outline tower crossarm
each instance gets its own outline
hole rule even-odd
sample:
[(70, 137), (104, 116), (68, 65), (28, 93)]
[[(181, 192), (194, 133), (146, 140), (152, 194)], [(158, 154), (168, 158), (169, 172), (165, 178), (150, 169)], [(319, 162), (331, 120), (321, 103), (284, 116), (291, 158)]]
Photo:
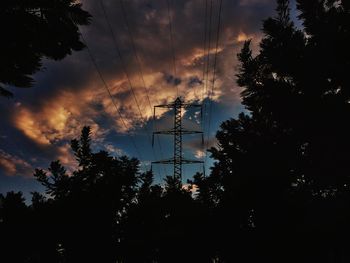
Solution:
[(202, 145), (204, 142), (203, 131), (191, 130), (181, 129), (180, 131), (176, 131), (173, 129), (171, 130), (166, 130), (153, 132), (152, 137), (152, 147), (154, 144), (154, 135), (162, 135), (160, 134), (167, 135), (173, 135), (178, 134), (185, 135), (196, 134), (200, 134), (202, 137)]
[(200, 134), (204, 133), (202, 131), (192, 130), (181, 129), (180, 131), (171, 130), (157, 131), (152, 133), (155, 134), (167, 134), (172, 135), (176, 133), (187, 134)]
[(196, 104), (184, 103), (182, 104), (184, 108), (191, 108), (195, 107), (202, 108), (202, 105), (200, 104)]
[(168, 104), (158, 105), (154, 106), (154, 108), (170, 108), (170, 109), (174, 107), (174, 106), (173, 102), (172, 104)]
[(175, 107), (176, 106), (176, 107), (187, 108), (202, 108), (202, 105), (200, 104), (193, 104), (189, 103), (177, 102), (175, 105), (174, 101), (173, 103), (165, 104), (155, 105), (154, 108), (166, 108), (170, 109)]
[[(171, 159), (166, 159), (152, 162), (152, 164), (173, 164), (178, 162), (180, 160), (174, 160), (174, 158), (169, 158)], [(186, 159), (182, 158), (181, 160), (182, 164), (190, 164), (201, 163), (205, 163), (202, 161), (198, 160)]]
[(205, 163), (203, 161), (190, 159), (182, 159), (182, 163), (185, 164), (192, 164), (201, 163)]

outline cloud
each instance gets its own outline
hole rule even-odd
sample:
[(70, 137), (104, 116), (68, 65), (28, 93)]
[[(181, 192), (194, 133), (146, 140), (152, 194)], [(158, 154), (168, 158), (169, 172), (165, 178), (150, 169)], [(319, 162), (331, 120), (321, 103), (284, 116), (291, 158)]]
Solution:
[(87, 89), (78, 93), (74, 93), (71, 91), (63, 91), (57, 96), (43, 102), (39, 109), (34, 108), (21, 105), (17, 107), (17, 110), (13, 117), (13, 122), (16, 128), (22, 132), (26, 136), (38, 144), (45, 146), (54, 144), (64, 139), (68, 140), (79, 137), (81, 128), (84, 126), (88, 125), (92, 127), (92, 133), (96, 138), (104, 133), (94, 119), (98, 114), (93, 106), (95, 99), (98, 94), (94, 94), (90, 89)]
[[(203, 2), (199, 0), (172, 2), (172, 10), (176, 72), (175, 77), (170, 44), (170, 36), (167, 7), (162, 1), (131, 1), (125, 2), (126, 13), (136, 49), (135, 54), (126, 26), (125, 20), (118, 1), (104, 0), (108, 16), (121, 51), (123, 62), (119, 57), (100, 5), (96, 1), (86, 0), (82, 4), (95, 16), (92, 26), (81, 28), (93, 56), (113, 97), (112, 101), (87, 55), (75, 54), (64, 61), (57, 74), (53, 73), (49, 81), (47, 76), (37, 78), (39, 87), (48, 81), (53, 90), (36, 99), (40, 100), (35, 110), (25, 105), (15, 117), (15, 126), (37, 143), (44, 145), (61, 138), (67, 131), (66, 127), (72, 125), (72, 119), (81, 120), (81, 112), (88, 116), (88, 124), (97, 122), (98, 112), (89, 109), (93, 103), (101, 107), (99, 111), (104, 111), (115, 124), (115, 129), (119, 132), (124, 132), (143, 126), (153, 115), (153, 105), (160, 103), (169, 103), (179, 94), (189, 101), (202, 101), (204, 84), (207, 83), (207, 94), (211, 95), (211, 99), (225, 103), (239, 103), (240, 89), (236, 87), (234, 76), (235, 65), (237, 62), (235, 54), (239, 51), (241, 42), (247, 39), (256, 37), (256, 33), (260, 27), (260, 23), (253, 24), (266, 14), (267, 10), (258, 10), (254, 5), (264, 5), (271, 9), (273, 1), (240, 0), (223, 2), (224, 8), (219, 42), (215, 86), (212, 85), (218, 8), (218, 3), (214, 2), (212, 11), (211, 40), (209, 54), (209, 68), (207, 81), (203, 80), (203, 64), (207, 59), (203, 49), (204, 43), (204, 10)], [(169, 77), (179, 79), (177, 84), (167, 81)], [(197, 85), (193, 85), (192, 79), (198, 79)], [(66, 71), (68, 78), (61, 79)], [(52, 63), (46, 65), (49, 72)], [(72, 85), (67, 84), (70, 77)], [(58, 78), (57, 84), (53, 81)], [(58, 65), (53, 66), (56, 70)]]
[(60, 138), (60, 133), (64, 130), (67, 120), (69, 116), (69, 112), (62, 107), (54, 108), (44, 108), (44, 110), (42, 113), (36, 114), (32, 112), (25, 108), (21, 109), (18, 114), (15, 118), (15, 123), (16, 127), (20, 130), (27, 136), (34, 141), (40, 144), (45, 145), (50, 144), (50, 141)]
[(248, 35), (243, 32), (240, 32), (237, 37), (237, 42), (244, 42), (252, 38), (254, 37), (252, 35)]
[[(119, 1), (103, 0), (122, 55), (123, 63), (118, 56), (113, 40), (106, 23), (99, 1), (83, 0), (83, 6), (94, 16), (91, 26), (80, 28), (105, 82), (110, 90), (113, 100), (109, 96), (101, 79), (86, 51), (77, 52), (62, 61), (45, 61), (43, 70), (35, 76), (36, 83), (34, 88), (15, 91), (16, 102), (0, 102), (0, 111), (3, 115), (2, 119), (1, 136), (13, 136), (18, 144), (23, 145), (22, 150), (6, 144), (6, 140), (0, 141), (0, 146), (12, 156), (1, 159), (1, 167), (9, 174), (18, 173), (20, 167), (25, 167), (29, 163), (20, 165), (20, 156), (26, 160), (36, 159), (35, 163), (46, 167), (50, 160), (59, 158), (68, 169), (74, 169), (74, 158), (69, 149), (69, 141), (80, 136), (81, 128), (86, 125), (91, 126), (96, 148), (105, 149), (112, 153), (131, 152), (124, 141), (112, 141), (106, 138), (128, 133), (138, 138), (137, 144), (142, 144), (144, 139), (139, 134), (152, 127), (153, 105), (169, 103), (179, 94), (189, 101), (203, 102), (209, 91), (212, 100), (221, 105), (235, 109), (240, 103), (240, 90), (235, 83), (236, 55), (245, 39), (253, 38), (253, 48), (257, 50), (260, 37), (261, 20), (272, 14), (275, 3), (271, 0), (224, 0), (215, 77), (215, 86), (212, 85), (218, 16), (218, 1), (213, 1), (208, 78), (203, 70), (207, 57), (204, 51), (204, 17), (205, 7), (202, 0), (182, 0), (172, 1), (173, 35), (175, 53), (176, 75), (173, 66), (173, 55), (171, 51), (167, 7), (165, 1), (136, 0), (124, 1), (126, 13), (137, 53), (136, 58)], [(169, 128), (173, 121), (165, 111), (158, 111), (157, 129)], [(197, 144), (188, 146), (198, 155), (202, 155)], [(150, 149), (145, 149), (145, 156), (149, 154)], [(222, 116), (216, 115), (216, 119), (221, 120)], [(209, 146), (215, 142), (211, 138)], [(198, 122), (197, 117), (192, 118)]]
[(32, 166), (27, 162), (17, 156), (12, 155), (8, 153), (1, 149), (0, 150), (0, 168), (4, 171), (6, 175), (11, 176), (19, 175), (24, 176), (29, 176), (32, 174), (33, 170)]
[[(151, 92), (150, 96), (152, 100), (168, 102), (175, 98), (177, 91), (188, 100), (200, 99), (203, 87), (199, 86), (191, 90), (186, 84), (186, 80), (193, 78), (203, 79), (203, 63), (206, 58), (203, 51), (204, 25), (204, 9), (203, 2), (198, 0), (192, 1), (177, 1), (173, 3), (172, 10), (176, 72), (176, 77), (181, 80), (181, 84), (176, 87), (167, 83), (161, 78), (165, 75), (170, 75), (174, 73), (170, 44), (167, 11), (166, 6), (163, 2), (135, 1), (128, 1), (126, 5), (128, 19), (132, 21), (130, 26), (141, 63), (141, 67), (146, 78), (151, 77), (153, 81), (145, 81)], [(224, 11), (222, 18), (221, 36), (219, 40), (217, 74), (216, 86), (214, 90), (213, 100), (233, 101), (239, 102), (238, 92), (232, 94), (232, 89), (235, 85), (234, 81), (224, 82), (222, 76), (233, 73), (236, 60), (235, 54), (239, 51), (240, 47), (237, 43), (250, 37), (256, 38), (256, 33), (260, 28), (260, 21), (267, 12), (266, 8), (261, 10), (261, 6), (265, 5), (270, 12), (274, 1), (224, 1)], [(105, 1), (112, 26), (117, 36), (117, 40), (121, 47), (124, 59), (128, 61), (126, 68), (134, 85), (136, 97), (140, 100), (141, 108), (145, 110), (145, 116), (150, 117), (152, 112), (148, 113), (145, 92), (140, 82), (140, 73), (125, 26), (124, 16), (112, 16), (120, 8), (118, 3), (111, 1)], [(110, 53), (105, 51), (106, 47), (110, 50), (115, 50), (111, 37), (106, 29), (105, 17), (97, 16), (99, 22), (94, 29), (89, 30), (88, 40), (91, 35), (99, 34), (103, 36), (104, 53)], [(214, 0), (211, 34), (209, 79), (212, 79), (212, 71), (215, 49), (218, 4)], [(101, 64), (112, 64), (111, 58), (116, 57), (112, 51), (106, 59), (104, 54), (100, 54), (98, 46), (95, 55), (101, 59)], [(135, 114), (126, 116), (137, 118), (137, 107), (128, 107)], [(94, 12), (100, 16), (100, 7), (96, 4)], [(132, 92), (128, 91), (127, 96), (133, 104)], [(224, 62), (224, 60), (233, 60), (231, 64)], [(119, 68), (119, 78), (123, 75)], [(258, 4), (259, 10), (254, 6)], [(128, 99), (123, 96), (123, 100)]]
[(208, 148), (215, 147), (217, 144), (217, 139), (214, 137), (209, 137), (209, 139), (208, 140), (206, 136), (204, 138), (204, 145), (202, 145), (202, 143), (201, 139), (197, 138), (199, 139), (192, 140), (188, 142), (186, 142), (186, 148), (195, 150), (196, 149), (201, 149), (208, 146)]
[(203, 159), (201, 158), (205, 157), (205, 151), (201, 150), (197, 150), (196, 149), (195, 154), (194, 156), (198, 159)]
[(67, 143), (66, 143), (63, 145), (58, 147), (58, 156), (57, 158), (65, 168), (68, 172), (68, 174), (70, 174), (78, 168), (78, 164), (69, 144)]
[(105, 144), (104, 146), (107, 152), (112, 153), (110, 154), (120, 156), (124, 154), (124, 151), (123, 150), (119, 148), (114, 145), (110, 144)]

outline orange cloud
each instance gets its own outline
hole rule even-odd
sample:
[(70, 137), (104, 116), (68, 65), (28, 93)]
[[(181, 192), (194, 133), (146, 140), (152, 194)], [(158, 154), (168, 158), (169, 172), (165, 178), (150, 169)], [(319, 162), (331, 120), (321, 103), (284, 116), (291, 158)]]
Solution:
[(98, 114), (89, 108), (89, 103), (92, 101), (94, 97), (88, 89), (87, 91), (76, 93), (64, 91), (59, 95), (52, 98), (43, 104), (39, 110), (34, 110), (22, 105), (18, 106), (17, 112), (14, 116), (13, 121), (16, 127), (24, 134), (33, 141), (40, 145), (50, 145), (63, 139), (71, 139), (79, 136), (81, 128), (86, 125), (91, 125), (94, 134), (98, 133), (99, 128), (93, 119)]
[(78, 168), (78, 163), (75, 158), (74, 154), (72, 152), (70, 145), (67, 143), (62, 146), (58, 147), (58, 153), (59, 151), (58, 158), (58, 159), (67, 170), (69, 174), (71, 173)]
[(202, 150), (196, 150), (195, 153), (195, 157), (198, 159), (202, 159), (204, 156), (205, 158), (206, 152)]
[(21, 109), (15, 119), (15, 123), (16, 127), (24, 133), (28, 137), (39, 144), (46, 145), (50, 144), (51, 141), (55, 139), (57, 133), (63, 130), (65, 126), (68, 116), (68, 112), (61, 107), (56, 109), (49, 108), (45, 108), (43, 112), (36, 114), (25, 108)]
[[(203, 97), (203, 84), (201, 84), (203, 73), (201, 64), (203, 59), (203, 52), (199, 49), (192, 49), (188, 57), (177, 59), (177, 74), (181, 81), (177, 86), (166, 80), (165, 73), (160, 71), (145, 71), (143, 75), (146, 86), (145, 88), (138, 72), (130, 73), (130, 78), (133, 88), (131, 93), (128, 80), (124, 77), (116, 76), (105, 80), (113, 97), (113, 102), (99, 78), (95, 75), (93, 79), (87, 79), (87, 85), (80, 89), (71, 90), (63, 88), (42, 104), (37, 106), (35, 110), (23, 104), (18, 106), (13, 118), (14, 125), (30, 139), (40, 145), (45, 146), (52, 145), (60, 141), (79, 137), (82, 126), (88, 125), (92, 127), (96, 138), (102, 139), (100, 135), (107, 133), (97, 123), (101, 115), (107, 116), (116, 124), (110, 128), (120, 133), (124, 133), (144, 126), (153, 116), (153, 105), (171, 103), (179, 93), (186, 101), (201, 101)], [(224, 83), (221, 78), (217, 78), (211, 96), (212, 100), (218, 101), (225, 92), (222, 87)], [(211, 90), (212, 69), (209, 73), (208, 90)], [(195, 77), (200, 81), (194, 85), (189, 86), (190, 81)], [(158, 111), (158, 116), (162, 116), (166, 111)], [(223, 72), (232, 65), (224, 65)], [(211, 49), (209, 53), (214, 54), (215, 50)], [(224, 48), (220, 47), (219, 52), (223, 52)], [(122, 119), (117, 111), (121, 111)], [(98, 104), (102, 107), (92, 107)], [(219, 76), (219, 68), (216, 75)]]
[(32, 166), (27, 162), (17, 156), (12, 155), (0, 149), (0, 168), (4, 171), (6, 175), (10, 176), (19, 175), (26, 176), (30, 176), (33, 170)]
[(237, 37), (237, 42), (244, 42), (251, 38), (253, 37), (251, 36), (250, 36), (244, 33), (245, 32), (240, 32)]
[(11, 160), (3, 158), (4, 157), (0, 157), (0, 167), (4, 170), (7, 175), (14, 175), (16, 172), (16, 167), (15, 165)]

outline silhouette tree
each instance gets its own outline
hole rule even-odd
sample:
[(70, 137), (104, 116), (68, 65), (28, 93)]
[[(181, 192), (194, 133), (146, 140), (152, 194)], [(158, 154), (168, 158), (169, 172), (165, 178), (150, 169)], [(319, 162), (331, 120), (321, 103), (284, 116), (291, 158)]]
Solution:
[(171, 176), (166, 177), (164, 186), (156, 185), (152, 183), (153, 179), (153, 175), (149, 172), (141, 175), (141, 182), (136, 201), (129, 211), (123, 222), (124, 236), (122, 242), (122, 262), (211, 262), (212, 255), (209, 247), (211, 244), (207, 228), (207, 215), (200, 205), (193, 200), (191, 192), (183, 187), (179, 179)]
[(159, 259), (159, 247), (162, 241), (160, 238), (160, 234), (162, 230), (162, 223), (163, 213), (161, 197), (164, 189), (157, 185), (153, 185), (153, 175), (150, 171), (140, 175), (140, 185), (136, 200), (131, 206), (129, 211), (122, 221), (121, 224), (123, 231), (120, 250), (120, 256), (119, 260), (122, 262), (151, 262)]
[(84, 48), (84, 44), (80, 41), (80, 36), (78, 30), (78, 25), (87, 25), (90, 21), (91, 15), (82, 9), (82, 4), (74, 0), (56, 0), (48, 1), (32, 0), (28, 1), (12, 0), (6, 0), (0, 2), (0, 32), (5, 37), (3, 41), (0, 41), (0, 56), (2, 59), (0, 66), (0, 95), (8, 97), (13, 96), (8, 87), (12, 86), (21, 87), (31, 87), (34, 81), (31, 75), (41, 69), (42, 65), (42, 59), (45, 58), (56, 60), (60, 60), (74, 51), (78, 51)]
[[(296, 1), (304, 28), (296, 28), (290, 17), (289, 2), (285, 0), (278, 0), (277, 16), (265, 20), (263, 26), (264, 36), (260, 43), (260, 50), (254, 57), (250, 47), (251, 41), (246, 41), (238, 58), (241, 63), (236, 82), (243, 88), (242, 96), (243, 104), (249, 112), (223, 123), (217, 135), (219, 147), (211, 149), (212, 157), (217, 160), (208, 179), (196, 178), (199, 186), (199, 198), (203, 198), (210, 193), (208, 189), (218, 189), (214, 196), (219, 199), (215, 214), (222, 219), (220, 225), (223, 235), (217, 240), (227, 240), (235, 236), (236, 240), (230, 243), (222, 242), (221, 258), (230, 261), (238, 257), (242, 260), (254, 262), (258, 260), (281, 261), (330, 262), (342, 262), (349, 257), (339, 240), (349, 230), (344, 220), (350, 216), (347, 210), (349, 198), (349, 177), (347, 173), (350, 154), (349, 128), (346, 121), (350, 116), (349, 109), (347, 66), (350, 61), (348, 46), (349, 42), (349, 4), (344, 1)], [(246, 249), (248, 241), (249, 236), (250, 252), (255, 251), (248, 255)], [(282, 257), (291, 251), (296, 251), (288, 258)], [(232, 256), (233, 246), (239, 252)]]
[(348, 80), (346, 72), (346, 66), (349, 61), (348, 51), (346, 47), (349, 43), (348, 23), (349, 15), (348, 4), (337, 1), (298, 1), (298, 6), (305, 31), (298, 30), (290, 20), (287, 1), (279, 1), (279, 17), (267, 19), (264, 23), (264, 32), (266, 36), (261, 43), (261, 52), (257, 57), (252, 57), (247, 43), (239, 57), (242, 63), (241, 71), (238, 75), (238, 84), (245, 88), (242, 94), (244, 103), (254, 118), (263, 118), (270, 126), (275, 127), (287, 135), (289, 141), (293, 140), (300, 159), (299, 163), (303, 163), (302, 167), (294, 167), (294, 171), (307, 177), (319, 186), (319, 192), (326, 188), (339, 187), (347, 180), (345, 172), (348, 159), (349, 140), (347, 135), (349, 131), (345, 120), (349, 113), (349, 98), (347, 94)]
[[(29, 248), (27, 245), (30, 239), (27, 235), (29, 231), (28, 218), (28, 210), (24, 202), (23, 196), (21, 192), (14, 193), (16, 192), (11, 191), (5, 195), (0, 195), (0, 231), (1, 235), (0, 244), (1, 257), (4, 262), (25, 262), (26, 257), (29, 253)], [(19, 250), (22, 253), (18, 253)]]
[[(120, 241), (123, 232), (120, 226), (122, 218), (124, 218), (135, 198), (139, 179), (138, 165), (140, 161), (123, 156), (119, 158), (110, 156), (107, 152), (102, 151), (95, 153), (91, 150), (91, 142), (90, 127), (85, 127), (79, 140), (72, 140), (72, 149), (80, 167), (69, 177), (59, 161), (52, 162), (49, 168), (49, 173), (39, 169), (33, 174), (45, 188), (49, 197), (46, 217), (50, 218), (49, 222), (55, 226), (51, 233), (54, 238), (55, 245), (53, 247), (58, 258), (63, 258), (67, 262), (93, 261), (98, 262), (115, 262)], [(33, 207), (42, 207), (45, 202), (42, 197), (35, 193)]]

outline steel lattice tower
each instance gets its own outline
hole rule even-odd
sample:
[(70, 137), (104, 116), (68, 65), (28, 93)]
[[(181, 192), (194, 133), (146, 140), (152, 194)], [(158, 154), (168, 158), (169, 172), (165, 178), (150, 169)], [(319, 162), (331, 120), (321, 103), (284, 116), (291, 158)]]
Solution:
[(152, 145), (154, 144), (154, 135), (163, 134), (169, 135), (173, 135), (174, 139), (174, 156), (168, 159), (152, 162), (152, 164), (173, 164), (174, 168), (174, 178), (181, 180), (182, 178), (182, 164), (188, 164), (203, 163), (203, 161), (196, 160), (192, 160), (183, 158), (182, 151), (182, 135), (193, 134), (201, 134), (202, 138), (202, 145), (203, 143), (203, 132), (199, 131), (183, 129), (182, 124), (182, 109), (187, 108), (194, 107), (198, 107), (202, 110), (202, 105), (198, 104), (193, 104), (185, 103), (179, 96), (173, 103), (161, 105), (154, 106), (154, 118), (155, 120), (156, 108), (166, 108), (174, 110), (174, 125), (172, 129), (168, 130), (161, 131), (157, 131), (153, 132)]

